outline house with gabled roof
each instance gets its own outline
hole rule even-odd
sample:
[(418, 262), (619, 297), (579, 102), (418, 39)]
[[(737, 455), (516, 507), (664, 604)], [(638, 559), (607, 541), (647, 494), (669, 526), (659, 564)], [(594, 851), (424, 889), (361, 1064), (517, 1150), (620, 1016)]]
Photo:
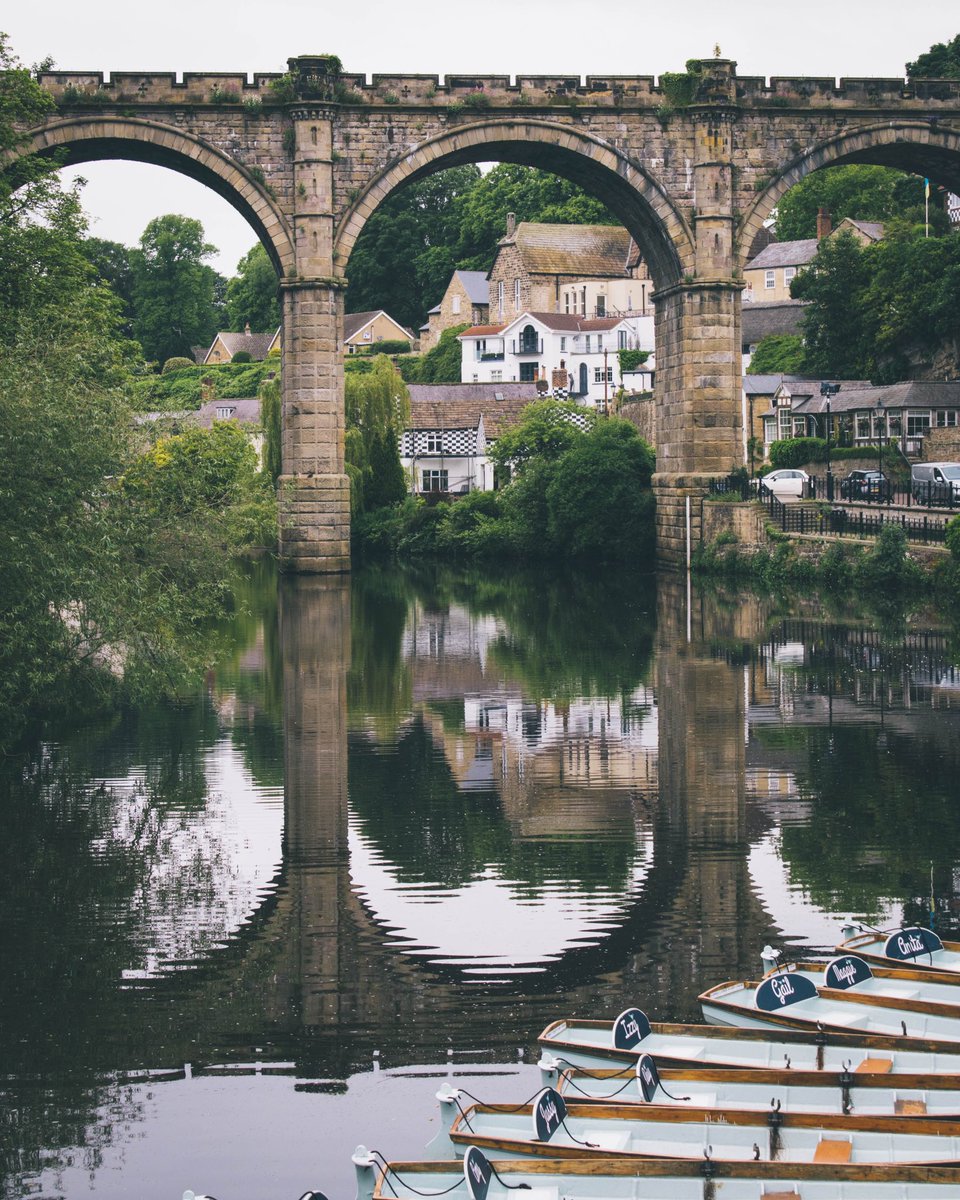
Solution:
[(400, 456), (414, 494), (433, 493), (463, 494), (475, 490), (492, 490), (494, 486), (493, 465), (487, 454), (488, 448), (505, 429), (517, 423), (524, 408), (538, 398), (537, 384), (531, 383), (409, 384), (410, 420), (401, 437)]
[(480, 325), (488, 321), (489, 299), (489, 285), (486, 272), (481, 271), (457, 269), (452, 275), (440, 303), (428, 312), (427, 322), (420, 328), (420, 351), (424, 352), (436, 345), (444, 330), (465, 324)]
[(746, 286), (743, 296), (744, 302), (781, 302), (790, 300), (790, 285), (794, 277), (816, 257), (820, 241), (847, 231), (864, 245), (880, 240), (884, 233), (884, 225), (880, 222), (861, 221), (846, 217), (833, 229), (829, 211), (820, 208), (817, 218), (817, 234), (815, 238), (790, 241), (771, 241), (744, 267), (744, 279)]
[(569, 225), (515, 221), (514, 214), (507, 214), (507, 233), (499, 243), (489, 277), (489, 319), (494, 322), (508, 322), (524, 311), (549, 312), (600, 318), (616, 315), (651, 315), (652, 283), (638, 247), (624, 227), (604, 225)]
[[(652, 316), (590, 318), (566, 313), (524, 311), (507, 324), (472, 327), (458, 336), (462, 346), (461, 375), (463, 382), (490, 383), (551, 381), (551, 389), (557, 372), (566, 376), (566, 389), (568, 396), (592, 407), (607, 408), (622, 383), (618, 350), (645, 350), (652, 356), (654, 333)], [(651, 357), (645, 379), (632, 381), (632, 386), (642, 389), (652, 387), (654, 365)]]
[(403, 326), (389, 315), (385, 310), (372, 310), (344, 315), (344, 352), (349, 354), (373, 352), (379, 342), (406, 341), (413, 347), (416, 340), (413, 331)]
[(279, 350), (281, 342), (281, 332), (279, 328), (273, 333), (251, 333), (248, 323), (244, 331), (240, 333), (225, 331), (218, 332), (201, 360), (203, 365), (230, 363), (241, 350), (248, 353), (252, 361), (263, 361), (274, 349)]

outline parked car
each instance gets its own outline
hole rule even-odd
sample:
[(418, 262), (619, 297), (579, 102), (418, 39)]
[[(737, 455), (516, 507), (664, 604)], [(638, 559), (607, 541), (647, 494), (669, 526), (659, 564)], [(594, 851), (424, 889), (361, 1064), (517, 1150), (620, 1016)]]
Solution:
[(765, 487), (776, 496), (801, 496), (808, 495), (810, 490), (809, 486), (810, 478), (806, 472), (800, 469), (791, 469), (781, 468), (771, 472), (761, 478), (761, 496)]
[(940, 504), (955, 504), (960, 502), (960, 464), (951, 462), (916, 463), (911, 470), (911, 486), (914, 499), (923, 503)]
[(893, 487), (890, 481), (878, 470), (852, 470), (840, 483), (840, 496), (844, 499), (858, 499), (887, 502), (892, 498)]

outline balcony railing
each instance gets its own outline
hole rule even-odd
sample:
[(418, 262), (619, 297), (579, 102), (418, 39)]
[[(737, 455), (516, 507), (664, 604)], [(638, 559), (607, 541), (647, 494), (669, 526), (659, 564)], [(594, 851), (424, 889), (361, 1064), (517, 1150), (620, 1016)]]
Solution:
[(500, 350), (495, 352), (483, 352), (477, 354), (477, 361), (489, 362), (492, 361), (503, 361), (505, 357), (504, 351)]
[(543, 352), (543, 339), (536, 339), (523, 338), (518, 341), (511, 342), (511, 353), (518, 355), (541, 355)]

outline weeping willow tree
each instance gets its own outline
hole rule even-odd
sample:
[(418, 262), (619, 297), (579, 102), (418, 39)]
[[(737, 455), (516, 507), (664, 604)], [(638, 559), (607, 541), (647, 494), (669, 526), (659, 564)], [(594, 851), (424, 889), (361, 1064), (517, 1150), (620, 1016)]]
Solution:
[(262, 382), (260, 387), (261, 417), (264, 433), (263, 470), (267, 472), (276, 486), (282, 471), (282, 455), (281, 384), (278, 375)]
[(354, 515), (401, 502), (406, 494), (406, 480), (399, 456), (399, 440), (410, 414), (409, 393), (399, 373), (388, 357), (381, 355), (376, 357), (370, 372), (348, 375), (346, 381), (346, 437), (345, 446), (346, 470), (351, 482), (351, 510)]

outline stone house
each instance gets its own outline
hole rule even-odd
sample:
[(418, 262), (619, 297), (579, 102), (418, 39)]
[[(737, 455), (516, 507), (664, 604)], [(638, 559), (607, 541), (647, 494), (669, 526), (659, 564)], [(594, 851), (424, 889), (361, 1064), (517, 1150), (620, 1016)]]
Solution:
[[(916, 461), (927, 459), (953, 459), (960, 449), (960, 381), (907, 381), (876, 387), (867, 381), (840, 381), (840, 390), (830, 398), (829, 423), (832, 444), (862, 447), (896, 443), (904, 456)], [(820, 381), (803, 380), (787, 376), (744, 376), (745, 388), (751, 380), (756, 414), (762, 422), (765, 451), (775, 439), (794, 436), (827, 436), (828, 414), (826, 400), (820, 393)], [(768, 387), (779, 380), (765, 396), (759, 390), (765, 380)]]
[(846, 218), (833, 230), (829, 212), (820, 208), (817, 219), (817, 237), (810, 239), (770, 243), (744, 267), (745, 289), (743, 295), (744, 302), (781, 302), (790, 300), (790, 285), (795, 275), (815, 258), (820, 240), (848, 231), (863, 244), (869, 244), (883, 237), (883, 223), (862, 221)]
[(489, 321), (507, 323), (523, 312), (560, 313), (592, 318), (627, 315), (652, 316), (652, 281), (634, 240), (623, 227), (600, 225), (565, 225), (525, 222), (517, 224), (513, 214), (508, 214), (506, 236), (500, 240), (489, 277)]
[[(461, 379), (465, 382), (488, 383), (552, 381), (557, 373), (564, 376), (567, 395), (588, 406), (608, 408), (622, 382), (617, 350), (636, 349), (653, 352), (653, 316), (588, 318), (566, 313), (523, 311), (506, 324), (472, 327), (459, 336), (462, 348)], [(647, 362), (643, 378), (632, 376), (631, 386), (641, 391), (653, 385), (653, 360)]]
[(375, 350), (377, 343), (385, 341), (407, 341), (413, 349), (417, 339), (412, 331), (404, 327), (383, 310), (373, 310), (344, 315), (344, 352), (348, 354), (363, 353)]
[(274, 334), (251, 333), (249, 323), (242, 333), (223, 331), (217, 333), (200, 361), (202, 365), (228, 363), (233, 361), (235, 355), (241, 351), (249, 353), (252, 361), (263, 361), (274, 349), (280, 350), (280, 328)]
[(473, 325), (483, 325), (489, 320), (489, 286), (486, 273), (481, 271), (455, 270), (452, 275), (440, 303), (429, 311), (427, 321), (420, 329), (420, 351), (424, 352), (435, 346), (444, 330), (466, 323)]
[(410, 384), (409, 388), (411, 420), (401, 436), (400, 455), (413, 494), (436, 492), (460, 494), (475, 490), (492, 491), (495, 482), (492, 463), (487, 456), (488, 447), (504, 429), (516, 423), (524, 408), (538, 398), (536, 383)]

